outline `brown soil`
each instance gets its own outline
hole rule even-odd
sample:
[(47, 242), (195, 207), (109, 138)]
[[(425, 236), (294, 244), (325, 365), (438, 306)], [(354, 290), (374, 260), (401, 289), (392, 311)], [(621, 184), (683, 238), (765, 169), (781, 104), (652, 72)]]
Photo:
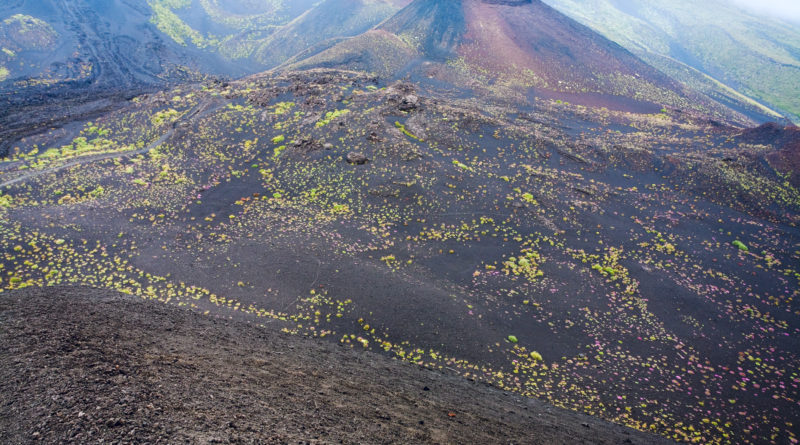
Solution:
[(0, 434), (3, 443), (425, 443), (599, 443), (664, 443), (664, 440), (529, 399), (525, 399), (455, 376), (438, 373), (373, 354), (283, 334), (271, 327), (261, 328), (226, 320), (213, 319), (177, 308), (89, 288), (22, 289), (0, 295)]
[(739, 137), (744, 142), (755, 144), (770, 145), (774, 149), (763, 155), (770, 166), (788, 177), (793, 186), (800, 187), (800, 127), (791, 125), (785, 126), (773, 122), (769, 122), (760, 126), (744, 130)]

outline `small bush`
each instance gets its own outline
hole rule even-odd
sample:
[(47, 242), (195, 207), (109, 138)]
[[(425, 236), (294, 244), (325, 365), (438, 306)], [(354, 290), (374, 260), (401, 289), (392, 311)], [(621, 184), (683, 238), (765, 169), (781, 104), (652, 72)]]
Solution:
[(738, 240), (736, 240), (732, 242), (732, 245), (739, 249), (741, 251), (747, 252), (749, 249), (747, 245), (742, 242)]

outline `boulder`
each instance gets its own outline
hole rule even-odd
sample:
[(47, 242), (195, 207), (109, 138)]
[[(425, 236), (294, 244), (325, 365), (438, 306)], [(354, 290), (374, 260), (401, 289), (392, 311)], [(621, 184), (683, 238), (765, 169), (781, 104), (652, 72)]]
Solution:
[(366, 164), (369, 160), (363, 153), (357, 152), (349, 152), (346, 156), (346, 161), (351, 164), (360, 165)]
[(398, 108), (401, 111), (410, 111), (418, 108), (419, 103), (419, 99), (416, 95), (410, 94), (403, 97), (400, 101)]

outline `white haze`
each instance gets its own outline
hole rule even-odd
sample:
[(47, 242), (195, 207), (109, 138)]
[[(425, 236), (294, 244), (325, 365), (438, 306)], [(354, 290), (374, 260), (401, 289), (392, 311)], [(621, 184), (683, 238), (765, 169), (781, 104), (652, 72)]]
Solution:
[(729, 0), (733, 3), (743, 8), (758, 14), (766, 15), (793, 22), (800, 24), (800, 0)]

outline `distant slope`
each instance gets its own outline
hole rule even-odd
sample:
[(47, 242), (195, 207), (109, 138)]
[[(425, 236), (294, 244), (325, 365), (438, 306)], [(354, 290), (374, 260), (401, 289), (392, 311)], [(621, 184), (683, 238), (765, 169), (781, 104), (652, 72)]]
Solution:
[(297, 53), (328, 39), (357, 35), (373, 27), (392, 15), (411, 0), (274, 0), (263, 2), (248, 0), (136, 0), (47, 0), (36, 1), (16, 0), (0, 5), (0, 80), (52, 85), (60, 82), (79, 81), (93, 84), (104, 83), (123, 89), (138, 85), (159, 85), (174, 75), (175, 67), (184, 67), (199, 73), (237, 76), (259, 72), (282, 63)]
[[(0, 157), (4, 156), (19, 138), (35, 133), (41, 129), (60, 125), (78, 116), (94, 116), (114, 107), (118, 102), (146, 91), (201, 77), (201, 73), (238, 75), (246, 72), (239, 66), (226, 63), (220, 56), (195, 47), (183, 46), (160, 33), (156, 26), (149, 23), (151, 12), (144, 0), (17, 0), (0, 3)], [(53, 109), (53, 102), (58, 102), (59, 108)]]
[(60, 34), (54, 30), (52, 26), (43, 20), (25, 14), (15, 14), (8, 17), (0, 19), (0, 82), (4, 81), (14, 73), (24, 72), (36, 66), (35, 61), (31, 60), (26, 66), (25, 61), (19, 62), (27, 53), (51, 51), (55, 49)]
[[(143, 92), (190, 80), (197, 80), (208, 74), (239, 76), (248, 72), (251, 67), (229, 63), (218, 54), (192, 45), (183, 45), (160, 32), (156, 25), (150, 23), (152, 12), (145, 0), (16, 0), (0, 3), (0, 158), (21, 138), (44, 128), (58, 126), (76, 117), (97, 115), (106, 111), (121, 101)], [(51, 105), (57, 101), (60, 106), (55, 111)]]
[(420, 57), (419, 53), (403, 41), (400, 37), (383, 30), (371, 30), (363, 34), (339, 42), (328, 48), (308, 54), (303, 52), (294, 60), (280, 69), (287, 70), (317, 68), (335, 68), (346, 67), (351, 70), (373, 72), (386, 77), (391, 77), (402, 71), (411, 61)]
[(174, 40), (161, 32), (158, 25), (150, 22), (155, 15), (146, 0), (41, 0), (12, 2), (0, 5), (0, 63), (8, 67), (7, 81), (16, 81), (15, 90), (21, 86), (50, 85), (66, 82), (89, 84), (121, 90), (137, 86), (166, 84), (169, 78), (178, 77), (174, 70), (178, 67), (185, 67), (192, 71), (214, 74), (240, 75), (248, 71), (247, 66), (225, 63), (225, 58), (204, 48)]
[(397, 12), (398, 6), (411, 0), (399, 0), (395, 2), (383, 0), (325, 0), (296, 19), (282, 27), (259, 44), (254, 52), (253, 58), (264, 66), (271, 67), (277, 66), (299, 53), (332, 38), (356, 36), (365, 32)]
[[(656, 112), (664, 106), (686, 109), (703, 109), (711, 113), (732, 114), (704, 97), (692, 92), (621, 47), (537, 0), (498, 1), (494, 0), (417, 0), (378, 27), (378, 31), (395, 37), (393, 42), (387, 35), (374, 39), (366, 37), (344, 41), (327, 50), (301, 61), (287, 65), (283, 69), (341, 66), (352, 69), (365, 69), (390, 77), (434, 78), (491, 92), (524, 97), (529, 94), (566, 100), (574, 103), (629, 110)], [(370, 66), (364, 60), (391, 61)]]
[(255, 1), (251, 0), (178, 0), (146, 0), (153, 12), (152, 22), (163, 32), (177, 42), (190, 46), (195, 46), (220, 55), (233, 63), (257, 67), (249, 72), (271, 68), (284, 62), (296, 54), (329, 39), (358, 35), (375, 26), (408, 4), (410, 0), (288, 0)]
[(544, 0), (549, 4), (625, 47), (666, 73), (697, 89), (719, 98), (736, 98), (733, 89), (771, 108), (777, 109), (795, 119), (800, 118), (800, 28), (777, 20), (755, 16), (721, 0), (709, 0), (700, 4), (687, 0), (667, 0), (656, 2), (640, 0)]
[[(0, 157), (4, 156), (20, 138), (79, 116), (94, 116), (137, 94), (187, 81), (196, 81), (210, 75), (237, 77), (262, 71), (284, 62), (296, 54), (332, 39), (357, 35), (375, 26), (406, 5), (411, 0), (269, 0), (15, 0), (0, 3)], [(60, 115), (54, 114), (49, 106), (56, 97), (62, 105)]]
[(274, 328), (261, 329), (242, 323), (216, 320), (183, 310), (95, 288), (30, 288), (0, 296), (0, 339), (4, 343), (0, 353), (0, 426), (5, 444), (116, 441), (128, 441), (132, 430), (138, 440), (150, 443), (300, 443), (316, 437), (315, 443), (387, 443), (387, 438), (400, 443), (519, 443), (542, 444), (565, 443), (670, 443), (663, 439), (533, 400), (504, 394), (499, 390), (370, 353), (347, 350), (335, 345), (283, 334)]

